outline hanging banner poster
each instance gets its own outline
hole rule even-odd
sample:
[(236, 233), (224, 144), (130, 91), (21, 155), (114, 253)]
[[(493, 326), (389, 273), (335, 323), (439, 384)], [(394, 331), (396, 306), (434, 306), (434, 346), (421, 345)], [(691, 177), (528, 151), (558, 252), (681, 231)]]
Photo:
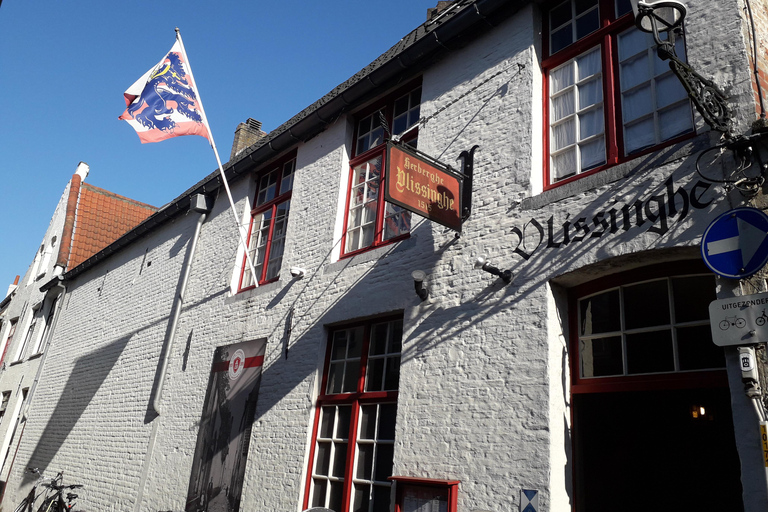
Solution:
[(461, 231), (461, 181), (459, 176), (449, 168), (418, 154), (407, 146), (388, 143), (385, 188), (385, 200), (456, 231)]
[(194, 456), (185, 512), (239, 512), (252, 426), (254, 421), (265, 351), (266, 339), (260, 339), (219, 347), (215, 349)]

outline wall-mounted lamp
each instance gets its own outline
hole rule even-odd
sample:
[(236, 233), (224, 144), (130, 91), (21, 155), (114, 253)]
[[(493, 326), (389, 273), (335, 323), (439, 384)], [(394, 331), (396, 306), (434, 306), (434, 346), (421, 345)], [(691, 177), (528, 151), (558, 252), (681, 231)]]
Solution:
[[(724, 95), (714, 83), (700, 75), (690, 66), (678, 58), (675, 51), (675, 29), (681, 26), (687, 13), (685, 5), (677, 0), (630, 0), (637, 28), (648, 33), (652, 33), (657, 47), (657, 52), (660, 59), (669, 61), (670, 68), (680, 81), (694, 105), (706, 122), (712, 129), (725, 133), (727, 137), (731, 138), (731, 115)], [(661, 38), (661, 33), (667, 33), (666, 39)]]
[(474, 268), (482, 270), (491, 274), (499, 277), (507, 284), (511, 282), (513, 275), (511, 270), (505, 270), (503, 271), (498, 268), (494, 266), (482, 256), (479, 256), (476, 260), (474, 264)]
[(302, 268), (296, 267), (291, 267), (290, 270), (291, 275), (293, 279), (300, 279), (304, 277), (306, 271)]
[(429, 295), (429, 290), (425, 287), (423, 283), (426, 278), (426, 273), (421, 270), (416, 270), (411, 273), (414, 283), (415, 290), (422, 302), (427, 299)]

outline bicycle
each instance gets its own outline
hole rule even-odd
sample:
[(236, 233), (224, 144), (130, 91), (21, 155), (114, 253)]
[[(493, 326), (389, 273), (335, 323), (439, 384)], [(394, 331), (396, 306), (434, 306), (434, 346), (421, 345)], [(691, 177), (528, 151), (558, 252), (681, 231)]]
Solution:
[(27, 473), (39, 475), (28, 495), (17, 505), (13, 512), (32, 512), (35, 501), (43, 494), (37, 494), (37, 487), (43, 483), (44, 477), (38, 468), (28, 467), (26, 470)]
[(52, 479), (50, 483), (43, 483), (42, 485), (49, 488), (54, 493), (45, 498), (42, 504), (36, 512), (71, 512), (76, 504), (72, 502), (77, 499), (79, 495), (69, 492), (64, 496), (65, 489), (70, 491), (84, 486), (80, 484), (62, 485), (63, 477), (63, 473), (59, 472), (56, 477)]

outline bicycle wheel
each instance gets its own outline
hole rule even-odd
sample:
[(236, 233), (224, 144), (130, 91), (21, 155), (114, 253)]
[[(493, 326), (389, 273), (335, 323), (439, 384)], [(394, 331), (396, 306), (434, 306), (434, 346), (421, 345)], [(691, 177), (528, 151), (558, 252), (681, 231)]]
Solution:
[(59, 512), (60, 508), (58, 496), (50, 496), (43, 501), (42, 505), (38, 508), (37, 512)]

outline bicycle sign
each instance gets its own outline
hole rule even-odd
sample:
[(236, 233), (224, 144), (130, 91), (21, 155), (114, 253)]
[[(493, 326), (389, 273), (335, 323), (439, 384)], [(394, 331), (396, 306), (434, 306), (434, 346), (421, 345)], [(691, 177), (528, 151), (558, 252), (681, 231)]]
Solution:
[(733, 346), (754, 344), (768, 341), (768, 293), (754, 294), (712, 301), (709, 306), (710, 322), (713, 341), (717, 346)]

